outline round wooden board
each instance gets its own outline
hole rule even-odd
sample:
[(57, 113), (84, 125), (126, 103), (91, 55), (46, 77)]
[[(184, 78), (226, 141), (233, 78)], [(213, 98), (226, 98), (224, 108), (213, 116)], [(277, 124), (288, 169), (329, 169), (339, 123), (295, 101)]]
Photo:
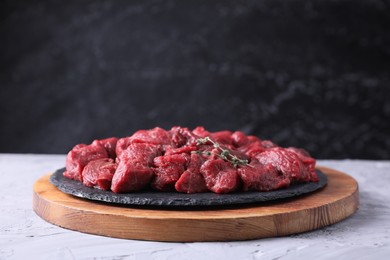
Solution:
[(39, 178), (34, 185), (33, 204), (34, 211), (45, 220), (53, 224), (69, 229), (87, 233), (119, 238), (161, 241), (185, 242), (196, 241), (223, 241), (244, 240), (288, 235), (313, 230), (341, 221), (356, 212), (359, 203), (358, 184), (353, 178), (346, 174), (329, 168), (317, 167), (328, 176), (328, 183), (326, 187), (316, 192), (296, 198), (269, 203), (253, 204), (243, 206), (188, 208), (126, 207), (85, 200), (63, 193), (49, 182), (49, 175)]

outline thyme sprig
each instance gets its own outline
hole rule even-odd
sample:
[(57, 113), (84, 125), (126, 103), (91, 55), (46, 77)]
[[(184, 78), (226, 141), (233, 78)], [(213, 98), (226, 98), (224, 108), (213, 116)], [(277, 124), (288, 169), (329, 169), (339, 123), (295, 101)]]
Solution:
[[(220, 152), (217, 156), (226, 161), (230, 162), (234, 167), (238, 167), (240, 165), (245, 165), (250, 167), (254, 166), (249, 164), (248, 160), (244, 159), (241, 159), (234, 155), (227, 149), (223, 149), (219, 143), (214, 141), (209, 137), (208, 136), (203, 138), (199, 138), (195, 141), (197, 146), (208, 143), (208, 142), (212, 143), (214, 148), (218, 149)], [(198, 151), (193, 151), (193, 153), (210, 156), (212, 152), (208, 151), (204, 151), (196, 150)]]

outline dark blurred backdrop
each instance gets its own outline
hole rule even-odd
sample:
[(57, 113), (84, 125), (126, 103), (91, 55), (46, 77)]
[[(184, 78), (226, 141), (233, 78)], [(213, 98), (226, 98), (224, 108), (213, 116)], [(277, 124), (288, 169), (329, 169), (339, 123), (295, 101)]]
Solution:
[(390, 159), (390, 1), (302, 1), (298, 0), (186, 1), (175, 0), (149, 1), (0, 1), (0, 153), (66, 153), (73, 145), (111, 136), (127, 136), (139, 129), (146, 129), (158, 126), (169, 128), (174, 125), (193, 127), (201, 124), (210, 130), (241, 130), (275, 142), (283, 146), (296, 146), (305, 148), (318, 158), (345, 158)]

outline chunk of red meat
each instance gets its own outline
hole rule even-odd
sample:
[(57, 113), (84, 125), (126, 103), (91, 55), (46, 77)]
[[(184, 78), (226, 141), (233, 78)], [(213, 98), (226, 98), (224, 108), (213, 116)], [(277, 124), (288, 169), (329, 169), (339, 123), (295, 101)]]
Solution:
[(254, 157), (258, 154), (263, 152), (268, 149), (271, 148), (277, 147), (275, 144), (268, 140), (260, 140), (259, 138), (252, 136), (248, 136), (248, 142), (242, 146), (238, 147), (238, 150), (244, 153), (248, 156), (250, 157)]
[(117, 144), (116, 142), (116, 147), (115, 152), (117, 157), (121, 157), (120, 156), (122, 152), (122, 151), (126, 150), (129, 145), (131, 144), (131, 140), (130, 137), (126, 137), (118, 139)]
[(310, 158), (314, 160), (307, 151), (301, 148), (291, 147), (287, 147), (289, 148), (285, 148), (286, 150), (291, 151), (295, 153), (301, 157), (299, 158)]
[(265, 149), (262, 144), (261, 141), (256, 141), (252, 142), (249, 142), (246, 144), (237, 148), (241, 152), (246, 154), (247, 156), (252, 157), (256, 156), (256, 155), (265, 151)]
[(131, 144), (136, 143), (142, 143), (158, 145), (169, 145), (171, 141), (171, 134), (167, 131), (161, 128), (157, 127), (156, 128), (149, 130), (140, 130), (134, 133), (132, 136), (128, 137), (121, 138), (117, 141), (116, 148), (116, 156), (119, 157), (123, 150), (126, 150)]
[(188, 154), (175, 154), (173, 155), (167, 155), (161, 156), (154, 158), (154, 165), (157, 167), (153, 169), (155, 176), (151, 184), (152, 188), (157, 190), (164, 191), (173, 190), (176, 182), (180, 177), (180, 176), (184, 171), (190, 158)]
[(112, 138), (108, 138), (99, 140), (94, 140), (93, 144), (94, 143), (98, 142), (99, 143), (105, 148), (107, 152), (109, 157), (113, 159), (117, 158), (116, 157), (116, 154), (115, 149), (116, 151), (116, 146), (118, 139), (119, 138), (114, 137), (110, 137)]
[(175, 185), (175, 189), (179, 192), (188, 193), (188, 194), (208, 191), (203, 175), (200, 172), (200, 168), (205, 160), (203, 157), (197, 154), (191, 154), (191, 158), (187, 169), (180, 177)]
[(269, 140), (262, 140), (261, 143), (262, 146), (266, 149), (277, 147), (277, 145), (271, 141)]
[(310, 180), (315, 182), (319, 181), (318, 177), (315, 171), (316, 160), (315, 159), (311, 157), (309, 153), (303, 149), (292, 147), (290, 147), (286, 149), (295, 153), (296, 153), (306, 167), (310, 173)]
[(78, 144), (76, 145), (71, 149), (74, 150), (87, 146), (87, 144)]
[(111, 190), (116, 193), (120, 193), (133, 192), (141, 190), (147, 186), (150, 182), (153, 176), (153, 171), (151, 168), (139, 165), (134, 165), (131, 161), (127, 160), (123, 160), (118, 163), (117, 168), (112, 179)]
[(129, 160), (133, 162), (133, 164), (138, 164), (147, 167), (153, 166), (153, 159), (158, 156), (162, 155), (163, 150), (161, 145), (157, 145), (144, 143), (132, 143), (124, 150), (121, 153), (117, 158), (118, 161), (121, 161), (123, 159)]
[(220, 143), (218, 144), (233, 145), (232, 132), (230, 131), (224, 130), (226, 131), (221, 131), (215, 132), (210, 134), (210, 138), (214, 141)]
[(258, 154), (256, 157), (260, 163), (265, 164), (271, 164), (275, 167), (285, 175), (289, 177), (292, 182), (306, 182), (310, 181), (311, 177), (311, 173), (309, 171), (304, 165), (296, 153), (287, 150), (283, 148), (278, 147), (274, 148), (268, 149), (262, 153)]
[(174, 127), (170, 130), (170, 133), (172, 137), (171, 142), (173, 147), (181, 147), (185, 145), (188, 146), (195, 146), (196, 142), (196, 140), (198, 137), (187, 128), (177, 127), (178, 126)]
[(80, 181), (82, 181), (82, 172), (85, 166), (91, 161), (103, 158), (108, 158), (107, 152), (101, 144), (96, 143), (89, 145), (80, 145), (75, 147), (67, 154), (66, 163), (66, 170), (63, 175), (68, 178)]
[(136, 191), (140, 190), (146, 187), (150, 182), (154, 174), (152, 169), (149, 167), (153, 165), (153, 159), (161, 154), (162, 149), (160, 145), (155, 145), (144, 143), (134, 143), (129, 145), (126, 149), (122, 151), (119, 157), (117, 157), (118, 161), (118, 165), (113, 177), (111, 188), (112, 192), (120, 193)]
[(186, 170), (180, 177), (178, 181), (176, 182), (175, 187), (176, 191), (189, 194), (207, 192), (208, 190), (207, 185), (206, 187), (205, 181), (201, 173), (199, 172), (192, 172), (188, 170)]
[(239, 167), (237, 171), (242, 181), (243, 185), (242, 187), (243, 191), (269, 191), (287, 187), (290, 185), (290, 178), (284, 174), (271, 164), (267, 164), (265, 165), (260, 163), (255, 159), (253, 159), (250, 164), (253, 167), (247, 166), (243, 166)]
[(193, 129), (192, 133), (199, 137), (203, 138), (207, 136), (210, 136), (210, 132), (204, 129), (204, 127), (200, 126), (196, 127), (195, 129)]
[(185, 146), (177, 148), (176, 148), (169, 146), (165, 146), (165, 155), (181, 154), (184, 153), (190, 154), (193, 151), (199, 150), (197, 146), (191, 146), (187, 145), (189, 146)]
[(133, 143), (142, 143), (166, 145), (170, 144), (171, 139), (171, 135), (170, 132), (158, 127), (148, 130), (140, 130), (134, 133), (130, 138), (130, 142)]
[(236, 169), (232, 166), (230, 162), (225, 161), (221, 159), (214, 159), (210, 158), (201, 166), (200, 171), (203, 176), (205, 180), (206, 185), (208, 189), (216, 193), (226, 193), (235, 191), (240, 185), (240, 180)]
[(154, 158), (153, 163), (155, 167), (168, 167), (173, 164), (179, 164), (183, 166), (184, 167), (186, 167), (190, 160), (190, 156), (188, 154), (184, 153), (180, 154), (166, 155), (156, 157)]
[(235, 131), (231, 136), (234, 147), (240, 147), (247, 144), (249, 141), (248, 137), (242, 132), (240, 131)]
[(84, 168), (82, 172), (82, 177), (84, 185), (90, 187), (98, 187), (104, 190), (109, 190), (111, 186), (112, 179), (117, 166), (113, 159), (109, 158), (97, 159), (99, 160), (90, 161)]
[(249, 135), (248, 137), (247, 135), (248, 141), (248, 142), (252, 143), (255, 142), (259, 142), (257, 141), (261, 142), (261, 139), (255, 136), (251, 135)]

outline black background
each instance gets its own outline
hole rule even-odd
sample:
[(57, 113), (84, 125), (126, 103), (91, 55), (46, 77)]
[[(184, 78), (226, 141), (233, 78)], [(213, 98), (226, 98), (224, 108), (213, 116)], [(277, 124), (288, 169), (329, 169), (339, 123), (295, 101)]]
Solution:
[(158, 126), (168, 129), (174, 125), (194, 127), (200, 124), (213, 131), (226, 129), (243, 131), (275, 142), (283, 146), (296, 146), (305, 148), (318, 158), (390, 159), (390, 6), (388, 1), (287, 1), (277, 0), (255, 1), (31, 1), (2, 1), (0, 7), (0, 152), (33, 153), (66, 153), (73, 145), (111, 136), (127, 136), (139, 129), (147, 129)]

